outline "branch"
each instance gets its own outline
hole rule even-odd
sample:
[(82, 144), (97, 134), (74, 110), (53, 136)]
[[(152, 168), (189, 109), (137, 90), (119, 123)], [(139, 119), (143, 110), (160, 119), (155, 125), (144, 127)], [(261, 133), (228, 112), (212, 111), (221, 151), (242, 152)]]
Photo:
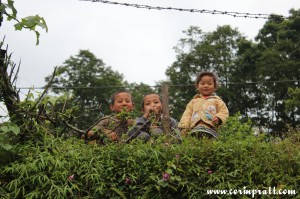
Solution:
[(46, 86), (42, 94), (39, 98), (35, 104), (31, 109), (30, 111), (33, 111), (39, 103), (44, 96), (48, 91), (48, 88), (49, 90), (51, 84), (52, 84), (53, 79), (54, 79), (57, 67), (55, 67), (54, 71), (50, 80)]
[(68, 127), (73, 130), (82, 134), (85, 134), (85, 131), (79, 129), (73, 126), (64, 120), (63, 119), (63, 123)]
[(19, 62), (18, 68), (14, 77), (13, 81), (10, 82), (13, 84), (14, 84), (14, 81), (15, 83), (18, 77), (18, 75), (20, 68), (21, 62)]

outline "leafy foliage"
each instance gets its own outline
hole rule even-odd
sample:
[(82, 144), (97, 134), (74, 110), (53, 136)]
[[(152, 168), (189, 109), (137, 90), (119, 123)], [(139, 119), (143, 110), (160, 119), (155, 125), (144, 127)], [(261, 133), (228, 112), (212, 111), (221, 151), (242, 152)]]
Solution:
[(0, 126), (0, 148), (2, 148), (6, 150), (10, 150), (13, 146), (10, 144), (15, 136), (13, 135), (18, 135), (20, 131), (20, 128), (15, 124), (11, 124), (13, 123), (6, 122)]
[[(101, 116), (110, 114), (109, 103), (110, 96), (114, 91), (112, 90), (119, 90), (123, 83), (123, 76), (117, 72), (113, 71), (110, 67), (106, 66), (102, 60), (95, 57), (95, 55), (87, 50), (80, 50), (78, 54), (67, 59), (62, 66), (57, 67), (57, 72), (52, 84), (52, 87), (57, 87), (52, 91), (61, 95), (66, 93), (72, 96), (72, 101), (67, 102), (73, 106), (77, 106), (77, 111), (74, 110), (73, 115), (77, 117), (73, 121), (80, 129), (85, 129), (97, 120)], [(51, 77), (51, 75), (45, 78), (48, 83)]]
[(286, 110), (289, 111), (290, 111), (300, 114), (300, 108), (299, 110), (300, 104), (300, 88), (294, 88), (296, 89), (290, 88), (288, 89), (288, 93), (291, 97), (285, 101), (286, 105)]
[(15, 30), (20, 30), (20, 31), (24, 28), (34, 32), (36, 35), (36, 45), (40, 44), (39, 43), (39, 39), (40, 33), (35, 29), (38, 27), (39, 27), (46, 30), (46, 32), (48, 32), (48, 28), (46, 22), (43, 17), (38, 16), (40, 15), (30, 16), (26, 17), (21, 19), (21, 22), (17, 17), (17, 11), (15, 7), (14, 6), (14, 1), (10, 0), (7, 0), (7, 3), (1, 3), (0, 7), (0, 11), (1, 15), (0, 16), (2, 21), (2, 12), (5, 16), (6, 15), (8, 21), (9, 21), (13, 20), (17, 22), (14, 26), (15, 28)]
[[(266, 142), (264, 135), (254, 136), (248, 123), (240, 123), (238, 117), (233, 117), (225, 127), (219, 140), (204, 139), (200, 140), (191, 137), (185, 138), (181, 144), (170, 143), (163, 139), (145, 143), (136, 140), (130, 144), (108, 144), (104, 146), (84, 144), (83, 140), (55, 138), (47, 135), (43, 144), (30, 144), (18, 147), (16, 153), (23, 158), (4, 167), (0, 171), (2, 197), (20, 198), (24, 197), (29, 198), (200, 198), (207, 196), (206, 190), (215, 189), (241, 189), (245, 186), (249, 189), (266, 189), (274, 186), (277, 190), (284, 189), (299, 190), (300, 162), (298, 154), (299, 150), (300, 132), (297, 131), (283, 141), (277, 142)], [(219, 198), (226, 198), (220, 194)]]
[[(284, 131), (287, 122), (295, 126), (299, 121), (299, 115), (297, 112), (287, 111), (285, 102), (289, 97), (288, 91), (290, 87), (291, 89), (299, 88), (299, 84), (297, 81), (300, 75), (299, 66), (299, 54), (300, 50), (299, 45), (300, 39), (299, 34), (300, 30), (299, 26), (300, 22), (299, 20), (300, 14), (299, 10), (292, 9), (290, 12), (291, 16), (286, 20), (281, 19), (278, 15), (273, 15), (266, 23), (257, 35), (256, 39), (258, 42), (258, 49), (262, 55), (256, 61), (257, 71), (261, 81), (265, 81), (265, 84), (261, 85), (262, 94), (268, 98), (268, 100), (265, 104), (265, 109), (266, 115), (271, 112), (274, 117), (269, 117), (267, 122), (270, 126), (270, 128), (280, 131)], [(293, 82), (288, 82), (288, 80), (296, 80)], [(287, 80), (287, 82), (283, 81)]]

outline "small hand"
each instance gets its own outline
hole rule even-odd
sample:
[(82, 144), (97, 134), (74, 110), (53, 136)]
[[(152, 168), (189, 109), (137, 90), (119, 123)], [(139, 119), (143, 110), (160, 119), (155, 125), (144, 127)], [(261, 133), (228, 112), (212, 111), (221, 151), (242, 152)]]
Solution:
[(212, 121), (215, 125), (219, 125), (220, 123), (220, 119), (218, 117), (214, 117)]
[(184, 128), (180, 130), (180, 135), (182, 136), (186, 136), (188, 132), (188, 129)]
[[(94, 131), (90, 130), (89, 132), (88, 130), (87, 137), (87, 138), (91, 138), (94, 134)], [(82, 135), (82, 139), (86, 138), (85, 137), (85, 135)]]
[(111, 132), (109, 135), (110, 139), (113, 141), (117, 141), (118, 140), (118, 136), (115, 132)]
[(146, 107), (148, 108), (145, 108), (144, 112), (143, 117), (148, 119), (153, 113), (156, 113), (155, 109), (150, 107)]

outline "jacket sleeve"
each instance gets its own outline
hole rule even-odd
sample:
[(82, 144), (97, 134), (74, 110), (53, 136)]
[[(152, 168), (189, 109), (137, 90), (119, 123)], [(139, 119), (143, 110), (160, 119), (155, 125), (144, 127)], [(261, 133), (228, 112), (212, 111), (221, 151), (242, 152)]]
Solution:
[(221, 100), (219, 105), (219, 109), (218, 112), (215, 116), (219, 118), (220, 119), (222, 123), (221, 124), (227, 123), (226, 122), (229, 116), (229, 111), (225, 103), (223, 103), (225, 102)]
[(138, 117), (140, 118), (136, 118), (135, 123), (135, 125), (129, 130), (128, 135), (129, 137), (133, 136), (134, 139), (142, 130), (146, 128), (147, 125), (148, 127), (148, 121), (147, 119), (143, 117)]
[(192, 114), (193, 112), (193, 101), (191, 100), (187, 105), (185, 110), (182, 116), (178, 125), (179, 128), (186, 128), (186, 129), (190, 128)]
[(99, 130), (103, 133), (108, 136), (112, 131), (113, 130), (109, 128), (110, 124), (110, 120), (111, 119), (107, 118), (102, 120), (92, 129), (95, 130)]

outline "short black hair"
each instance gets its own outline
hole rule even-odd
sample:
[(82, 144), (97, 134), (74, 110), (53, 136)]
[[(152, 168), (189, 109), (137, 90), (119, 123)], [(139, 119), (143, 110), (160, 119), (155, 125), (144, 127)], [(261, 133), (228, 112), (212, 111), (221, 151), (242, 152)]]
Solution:
[(114, 105), (115, 97), (117, 94), (122, 93), (126, 93), (130, 95), (132, 103), (133, 103), (133, 99), (132, 95), (129, 91), (125, 90), (120, 90), (115, 92), (111, 95), (110, 102), (109, 101), (110, 105)]
[(215, 88), (219, 87), (218, 86), (218, 78), (216, 74), (212, 72), (206, 71), (202, 72), (200, 72), (197, 77), (196, 80), (196, 86), (198, 86), (198, 85), (201, 80), (203, 76), (208, 76), (212, 77), (215, 85)]

